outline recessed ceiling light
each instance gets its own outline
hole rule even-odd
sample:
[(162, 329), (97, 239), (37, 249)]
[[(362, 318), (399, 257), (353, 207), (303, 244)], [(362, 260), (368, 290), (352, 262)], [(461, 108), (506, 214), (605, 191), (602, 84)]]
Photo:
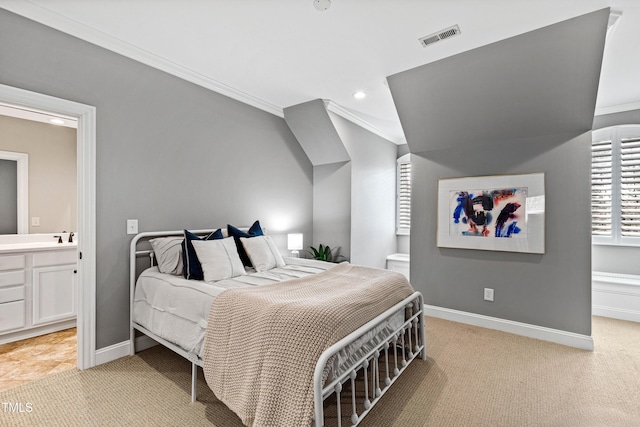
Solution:
[(366, 93), (362, 91), (358, 91), (354, 93), (353, 96), (356, 99), (364, 99), (366, 97)]
[(49, 120), (52, 124), (60, 125), (64, 125), (65, 124), (64, 120), (63, 120), (59, 118), (53, 118)]

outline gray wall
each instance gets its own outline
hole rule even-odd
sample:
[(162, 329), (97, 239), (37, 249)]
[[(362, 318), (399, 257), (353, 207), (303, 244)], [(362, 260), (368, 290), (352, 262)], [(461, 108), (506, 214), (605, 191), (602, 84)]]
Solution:
[[(413, 286), (423, 292), (427, 304), (588, 335), (591, 335), (590, 239), (590, 132), (572, 138), (567, 136), (537, 138), (516, 147), (511, 144), (499, 144), (474, 152), (473, 156), (465, 155), (469, 150), (446, 150), (418, 154), (412, 157), (414, 191), (412, 197), (411, 274)], [(437, 184), (439, 179), (469, 176), (533, 173), (544, 172), (546, 192), (546, 249), (544, 255), (442, 248), (436, 247), (437, 213)], [(495, 302), (483, 301), (483, 290), (486, 286), (495, 290)]]
[(314, 166), (313, 246), (322, 244), (340, 248), (340, 254), (353, 263), (381, 268), (385, 268), (387, 255), (396, 252), (397, 244), (395, 235), (396, 145), (327, 110), (323, 100), (318, 99), (286, 108), (284, 112), (286, 121), (292, 130)]
[[(76, 129), (6, 116), (0, 116), (0, 150), (28, 153), (28, 189), (29, 233), (59, 233), (63, 231), (77, 231), (77, 176)], [(31, 226), (31, 217), (39, 217), (40, 226)]]
[(242, 227), (257, 219), (268, 228), (282, 250), (286, 252), (286, 232), (293, 231), (312, 236), (312, 166), (283, 119), (269, 114), (98, 47), (0, 9), (0, 83), (92, 105), (97, 109), (97, 349), (128, 340), (129, 302), (128, 271), (128, 247), (131, 237), (125, 234), (126, 218), (139, 218), (140, 231), (189, 228), (207, 228), (232, 223)]
[[(640, 248), (629, 246), (593, 245), (592, 252), (592, 267), (594, 271), (640, 275), (640, 264), (637, 259), (640, 259)], [(596, 116), (594, 119), (593, 130), (612, 126), (630, 124), (640, 124), (640, 109), (618, 113)]]
[(0, 159), (0, 234), (17, 234), (17, 161)]
[[(392, 76), (388, 80), (412, 155), (412, 202), (411, 269), (412, 284), (423, 293), (428, 304), (587, 335), (591, 335), (590, 132), (593, 120), (608, 14), (604, 9)], [(470, 176), (522, 174), (544, 171), (546, 183), (546, 249), (544, 255), (442, 248), (436, 246), (437, 187), (439, 179)], [(483, 287), (495, 288), (495, 302), (483, 301)]]
[(368, 131), (329, 111), (330, 117), (351, 159), (351, 263), (381, 268), (385, 268), (387, 255), (395, 253), (397, 249), (395, 232), (396, 164), (396, 145)]
[(328, 245), (332, 248), (339, 247), (339, 254), (343, 255), (346, 259), (350, 259), (351, 249), (351, 202), (352, 162), (345, 162), (314, 166), (313, 171), (313, 246), (317, 248), (319, 244)]

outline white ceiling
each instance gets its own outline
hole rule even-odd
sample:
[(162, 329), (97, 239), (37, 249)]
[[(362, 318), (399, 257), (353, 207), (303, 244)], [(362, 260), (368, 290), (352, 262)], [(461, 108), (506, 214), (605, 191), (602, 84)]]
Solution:
[[(404, 136), (386, 80), (387, 76), (478, 47), (606, 7), (623, 14), (607, 41), (597, 102), (597, 114), (640, 108), (640, 0), (333, 0), (329, 10), (319, 13), (311, 0), (22, 0), (0, 0), (1, 7), (169, 72), (280, 116), (284, 108), (318, 98), (328, 100), (330, 109), (396, 143), (404, 143)], [(446, 28), (458, 23), (463, 34), (424, 48), (418, 42), (419, 38)], [(368, 96), (362, 100), (355, 100), (351, 94), (362, 89)]]

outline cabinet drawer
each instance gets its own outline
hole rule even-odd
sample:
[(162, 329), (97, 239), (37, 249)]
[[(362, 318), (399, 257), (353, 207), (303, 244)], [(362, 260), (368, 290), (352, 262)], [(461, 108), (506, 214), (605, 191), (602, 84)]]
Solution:
[(76, 264), (77, 260), (77, 250), (56, 250), (58, 251), (46, 252), (34, 252), (33, 257), (33, 266), (36, 267), (57, 265), (72, 264)]
[(25, 283), (25, 273), (24, 269), (19, 271), (0, 272), (0, 288), (7, 286), (21, 285)]
[(20, 255), (0, 256), (0, 271), (10, 270), (21, 269), (25, 268), (26, 263), (25, 262), (25, 255)]
[(25, 296), (25, 286), (18, 286), (14, 287), (0, 288), (0, 303), (12, 302), (22, 300), (24, 300)]
[(15, 301), (17, 302), (12, 302), (0, 304), (0, 332), (21, 328), (25, 326), (25, 301)]

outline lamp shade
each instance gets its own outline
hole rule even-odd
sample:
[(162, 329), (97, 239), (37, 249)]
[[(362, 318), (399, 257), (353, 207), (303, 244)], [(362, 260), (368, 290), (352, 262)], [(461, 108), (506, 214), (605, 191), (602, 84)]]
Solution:
[(293, 251), (294, 250), (299, 250), (303, 249), (303, 234), (301, 233), (291, 233), (293, 234), (288, 234), (288, 249)]

